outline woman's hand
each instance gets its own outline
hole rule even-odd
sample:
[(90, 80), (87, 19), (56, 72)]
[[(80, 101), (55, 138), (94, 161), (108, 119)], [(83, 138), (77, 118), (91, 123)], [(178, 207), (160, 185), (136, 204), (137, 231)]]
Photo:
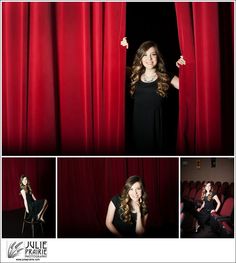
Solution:
[(183, 65), (186, 65), (186, 62), (184, 58), (182, 57), (184, 56), (179, 56), (181, 57), (177, 60), (176, 65), (178, 68)]
[(200, 212), (201, 210), (201, 208), (197, 208), (197, 211)]
[(127, 38), (128, 37), (124, 37), (121, 42), (121, 45), (126, 47), (127, 50), (129, 45), (129, 43), (128, 45)]
[(217, 211), (215, 210), (211, 210), (210, 214), (211, 213), (213, 213)]

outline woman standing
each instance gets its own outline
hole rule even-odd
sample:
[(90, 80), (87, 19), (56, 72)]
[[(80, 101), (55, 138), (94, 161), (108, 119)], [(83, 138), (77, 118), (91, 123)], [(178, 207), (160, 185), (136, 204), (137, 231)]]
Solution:
[[(133, 120), (133, 130), (134, 152), (140, 154), (161, 154), (165, 153), (164, 118), (164, 107), (168, 91), (171, 85), (177, 89), (179, 89), (179, 79), (177, 76), (168, 74), (165, 68), (164, 62), (156, 43), (150, 41), (146, 41), (139, 47), (136, 53), (132, 67), (131, 82), (131, 87), (130, 92), (134, 99)], [(178, 67), (185, 64), (185, 61), (182, 56), (176, 63)]]

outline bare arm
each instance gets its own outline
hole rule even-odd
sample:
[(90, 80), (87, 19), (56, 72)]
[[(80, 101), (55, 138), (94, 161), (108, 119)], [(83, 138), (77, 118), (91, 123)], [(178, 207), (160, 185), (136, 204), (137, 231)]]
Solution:
[(121, 237), (121, 235), (115, 227), (112, 222), (113, 222), (113, 220), (116, 208), (112, 201), (110, 201), (108, 208), (107, 214), (106, 217), (106, 224), (107, 228), (111, 231), (110, 232), (119, 237)]
[(33, 193), (32, 192), (32, 196), (33, 200), (37, 200), (36, 199)]
[[(179, 78), (176, 76), (174, 76), (171, 81), (171, 84), (177, 89), (179, 89)], [(176, 63), (176, 65), (179, 69), (180, 66), (186, 65), (186, 62), (184, 58), (182, 57), (184, 56), (180, 56), (180, 57)]]
[(26, 194), (24, 189), (22, 189), (21, 192), (22, 198), (23, 196), (24, 204), (25, 208), (27, 213), (29, 213), (28, 205), (26, 197)]
[(176, 76), (174, 76), (171, 81), (171, 84), (177, 89), (179, 89), (179, 78)]
[(136, 229), (135, 232), (136, 230), (136, 234), (141, 236), (142, 235), (145, 233), (147, 218), (148, 218), (148, 214), (146, 214), (142, 219), (141, 214), (142, 213), (137, 213)]
[(136, 223), (136, 227), (135, 231), (138, 236), (144, 235), (146, 226), (148, 214), (146, 214), (143, 218), (141, 215), (141, 206), (140, 202), (137, 202), (134, 204), (134, 208), (137, 215)]
[(216, 201), (217, 205), (216, 209), (211, 211), (211, 214), (213, 212), (217, 212), (219, 209), (221, 205), (221, 203), (217, 195), (216, 195), (212, 198)]

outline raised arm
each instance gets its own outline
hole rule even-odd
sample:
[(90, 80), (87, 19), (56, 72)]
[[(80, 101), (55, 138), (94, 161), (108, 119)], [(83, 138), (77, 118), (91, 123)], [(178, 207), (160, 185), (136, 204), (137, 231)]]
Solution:
[(136, 224), (136, 228), (135, 230), (137, 235), (140, 236), (144, 234), (146, 229), (146, 226), (148, 215), (147, 213), (144, 217), (142, 217), (140, 208), (140, 204), (138, 201), (135, 205), (134, 209), (135, 209), (137, 215)]
[(142, 235), (145, 233), (146, 228), (146, 224), (148, 216), (148, 214), (146, 214), (142, 219), (141, 214), (142, 213), (137, 213), (136, 229), (136, 234), (141, 236)]
[[(177, 89), (179, 89), (179, 78), (176, 76), (174, 76), (171, 81), (171, 83), (173, 86), (174, 87)], [(181, 57), (177, 60), (176, 65), (179, 69), (180, 66), (186, 65), (186, 61), (185, 60), (183, 57), (184, 56), (179, 56)]]
[(110, 232), (114, 234), (115, 236), (120, 237), (122, 236), (118, 231), (115, 226), (114, 226), (112, 222), (113, 222), (113, 220), (116, 208), (112, 201), (110, 201), (107, 212), (106, 219), (106, 225)]
[(26, 194), (24, 189), (22, 189), (21, 192), (21, 194), (23, 198), (25, 208), (27, 213), (29, 213), (28, 205), (26, 197)]

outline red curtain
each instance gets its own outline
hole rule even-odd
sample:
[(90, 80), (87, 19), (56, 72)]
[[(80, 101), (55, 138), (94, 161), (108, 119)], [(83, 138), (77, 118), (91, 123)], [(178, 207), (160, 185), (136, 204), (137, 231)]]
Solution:
[[(230, 28), (234, 25), (231, 21), (225, 25), (226, 19), (222, 20), (222, 13), (226, 13), (233, 21), (233, 3), (202, 3), (175, 3), (181, 52), (187, 61), (187, 65), (180, 69), (180, 89), (179, 93), (180, 97), (178, 148), (179, 154), (199, 154), (203, 155), (208, 154), (233, 154), (233, 102), (232, 98), (233, 90), (233, 60), (232, 52), (233, 48), (232, 44), (233, 34), (232, 36), (233, 29), (227, 32), (223, 31), (222, 24)], [(226, 52), (222, 45), (223, 39), (227, 39), (229, 52)], [(231, 81), (222, 81), (227, 73)], [(227, 59), (222, 60), (226, 55)], [(228, 100), (228, 107), (225, 105)], [(231, 63), (224, 63), (227, 61)]]
[(125, 48), (119, 44), (125, 33), (125, 3), (36, 3), (3, 3), (3, 151), (4, 155), (17, 154), (81, 154), (89, 154), (93, 153), (106, 154), (112, 153), (117, 154), (123, 153), (124, 143), (124, 96), (125, 74)]
[(20, 195), (20, 176), (23, 174), (29, 178), (34, 195), (38, 199), (47, 199), (49, 203), (50, 210), (55, 212), (55, 158), (3, 158), (2, 163), (2, 207), (3, 211), (8, 211), (24, 207), (23, 199)]
[[(58, 163), (58, 237), (101, 237), (106, 235), (105, 219), (108, 206), (110, 200), (114, 195), (119, 194), (127, 178), (132, 175), (138, 175), (143, 178), (148, 196), (148, 202), (149, 218), (148, 220), (149, 234), (154, 236), (159, 234), (157, 229), (161, 228), (166, 230), (165, 226), (169, 227), (166, 234), (172, 231), (172, 237), (178, 237), (178, 159), (174, 158), (165, 159), (145, 158), (69, 158), (59, 158)], [(171, 228), (174, 224), (175, 229)]]

